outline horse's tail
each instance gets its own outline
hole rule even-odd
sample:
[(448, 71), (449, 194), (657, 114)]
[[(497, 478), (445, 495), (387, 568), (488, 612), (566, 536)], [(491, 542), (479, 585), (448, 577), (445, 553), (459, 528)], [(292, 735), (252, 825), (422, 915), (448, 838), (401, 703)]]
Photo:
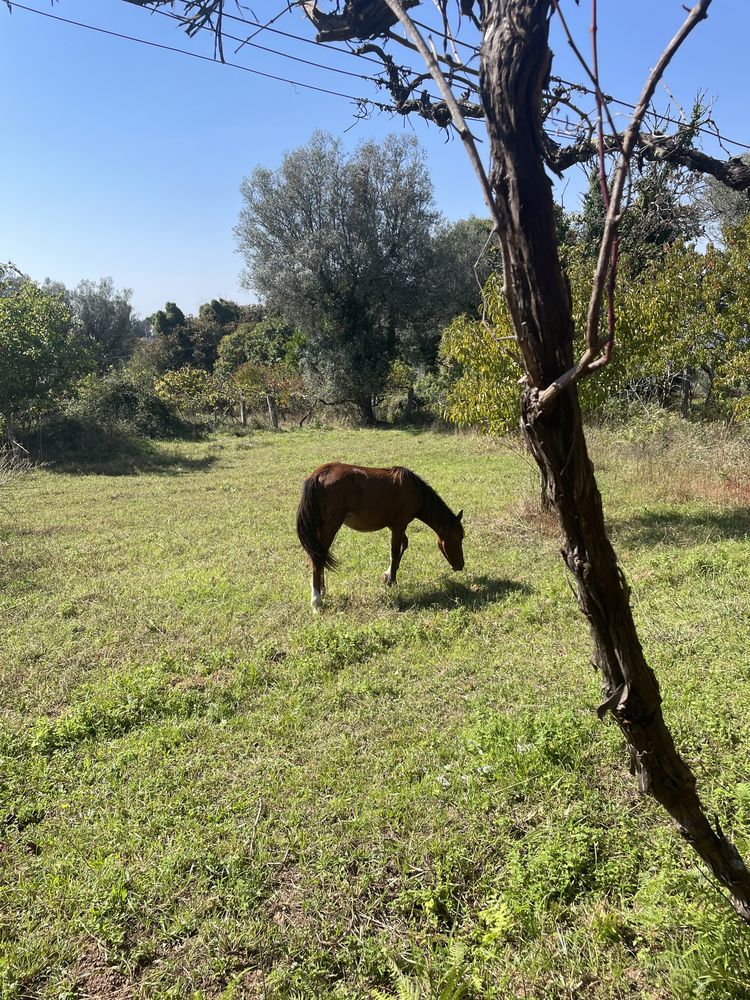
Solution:
[(314, 566), (319, 569), (325, 568), (334, 569), (337, 564), (336, 560), (325, 547), (321, 538), (322, 517), (320, 509), (318, 494), (321, 488), (315, 476), (306, 478), (303, 485), (302, 495), (297, 512), (297, 533), (301, 544)]

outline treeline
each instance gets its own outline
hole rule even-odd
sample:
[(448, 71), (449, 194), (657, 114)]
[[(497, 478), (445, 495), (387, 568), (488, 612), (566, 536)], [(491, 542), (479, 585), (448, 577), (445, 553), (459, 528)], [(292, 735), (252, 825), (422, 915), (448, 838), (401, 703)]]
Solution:
[(273, 424), (277, 424), (277, 401), (288, 404), (292, 391), (304, 395), (294, 356), (295, 331), (257, 305), (243, 305), (220, 299), (201, 305), (197, 316), (186, 315), (173, 303), (144, 320), (134, 315), (129, 290), (116, 290), (111, 279), (84, 281), (71, 291), (58, 282), (37, 282), (10, 265), (0, 266), (0, 396), (6, 443), (17, 454), (48, 449), (98, 451), (124, 436), (157, 438), (186, 433), (202, 422), (245, 418), (248, 411), (272, 400)]
[(435, 208), (432, 185), (416, 140), (391, 137), (381, 145), (365, 144), (348, 157), (334, 139), (318, 133), (307, 147), (288, 154), (278, 172), (257, 169), (242, 185), (244, 207), (235, 233), (247, 266), (245, 282), (261, 303), (246, 305), (217, 298), (200, 306), (197, 315), (188, 315), (173, 301), (144, 321), (133, 316), (129, 292), (116, 290), (111, 281), (85, 282), (72, 291), (52, 282), (39, 283), (7, 266), (0, 280), (0, 339), (6, 364), (1, 391), (6, 435), (15, 449), (39, 439), (65, 447), (88, 446), (99, 436), (127, 433), (154, 436), (172, 434), (200, 421), (261, 419), (274, 428), (289, 413), (302, 423), (319, 409), (366, 423), (413, 413), (421, 403), (413, 389), (418, 378), (436, 366), (442, 329), (461, 312), (475, 313), (481, 303), (481, 284), (490, 272), (490, 258), (474, 272), (490, 233), (486, 222), (474, 218), (447, 225)]
[[(66, 447), (86, 447), (119, 434), (159, 436), (179, 433), (201, 422), (257, 420), (275, 428), (286, 415), (302, 423), (317, 411), (342, 413), (361, 423), (412, 419), (420, 414), (499, 433), (515, 425), (521, 364), (501, 293), (502, 273), (486, 221), (474, 217), (447, 225), (439, 215), (422, 153), (414, 138), (390, 136), (383, 144), (366, 143), (347, 156), (338, 140), (317, 132), (309, 144), (287, 154), (277, 171), (258, 167), (242, 184), (243, 208), (234, 234), (246, 265), (242, 281), (259, 301), (248, 305), (215, 298), (188, 316), (173, 301), (144, 321), (134, 315), (128, 290), (117, 291), (111, 280), (83, 281), (73, 291), (53, 282), (38, 283), (9, 265), (0, 270), (0, 399), (6, 436), (12, 448), (29, 448), (36, 439)], [(712, 183), (700, 185), (682, 169), (650, 163), (633, 177), (631, 205), (622, 225), (617, 294), (617, 348), (611, 365), (580, 388), (587, 411), (622, 411), (634, 400), (735, 420), (750, 418), (750, 202)], [(603, 216), (598, 180), (593, 174), (579, 213), (558, 212), (558, 230), (580, 331), (585, 327), (584, 316)]]

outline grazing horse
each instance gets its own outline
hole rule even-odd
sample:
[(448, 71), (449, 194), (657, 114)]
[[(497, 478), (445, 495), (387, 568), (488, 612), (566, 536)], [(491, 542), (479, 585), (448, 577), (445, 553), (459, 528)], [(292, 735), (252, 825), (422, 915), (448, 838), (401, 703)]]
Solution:
[(408, 544), (406, 528), (415, 517), (427, 524), (438, 536), (438, 547), (455, 572), (464, 568), (462, 511), (455, 515), (431, 486), (413, 472), (403, 467), (370, 468), (330, 462), (318, 468), (305, 479), (297, 515), (297, 534), (312, 566), (312, 606), (315, 612), (320, 611), (324, 589), (324, 569), (336, 567), (336, 562), (329, 549), (342, 523), (357, 531), (375, 531), (387, 528), (391, 529), (391, 562), (383, 578), (388, 585), (395, 583), (399, 564)]

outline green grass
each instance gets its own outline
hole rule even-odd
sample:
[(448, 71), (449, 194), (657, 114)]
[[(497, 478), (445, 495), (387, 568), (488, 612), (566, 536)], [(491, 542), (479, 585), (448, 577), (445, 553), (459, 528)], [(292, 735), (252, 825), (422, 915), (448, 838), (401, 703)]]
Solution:
[[(4, 998), (441, 998), (749, 998), (750, 941), (656, 804), (637, 795), (618, 730), (594, 715), (601, 697), (585, 627), (566, 582), (554, 528), (537, 513), (535, 473), (525, 457), (481, 438), (423, 432), (314, 430), (162, 445), (93, 467), (41, 469), (15, 479), (0, 493), (0, 713), (0, 995)], [(633, 587), (633, 603), (645, 649), (662, 683), (668, 721), (699, 779), (701, 794), (746, 856), (750, 855), (750, 518), (733, 493), (697, 488), (709, 478), (660, 474), (630, 442), (600, 434), (595, 448), (611, 531)], [(379, 582), (389, 558), (387, 535), (340, 534), (324, 615), (310, 615), (308, 574), (293, 527), (301, 479), (318, 464), (331, 459), (412, 466), (466, 517), (466, 572), (451, 574), (427, 528), (415, 523), (396, 589)]]

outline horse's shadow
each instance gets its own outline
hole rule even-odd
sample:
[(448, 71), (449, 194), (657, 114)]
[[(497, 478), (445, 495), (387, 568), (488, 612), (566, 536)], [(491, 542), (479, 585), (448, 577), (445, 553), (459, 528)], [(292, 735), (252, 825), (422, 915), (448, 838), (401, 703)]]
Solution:
[(493, 578), (483, 575), (473, 577), (467, 581), (449, 579), (440, 585), (408, 595), (400, 593), (394, 594), (394, 602), (400, 611), (416, 609), (464, 607), (475, 610), (503, 600), (512, 593), (531, 594), (531, 588), (526, 584), (511, 580)]

